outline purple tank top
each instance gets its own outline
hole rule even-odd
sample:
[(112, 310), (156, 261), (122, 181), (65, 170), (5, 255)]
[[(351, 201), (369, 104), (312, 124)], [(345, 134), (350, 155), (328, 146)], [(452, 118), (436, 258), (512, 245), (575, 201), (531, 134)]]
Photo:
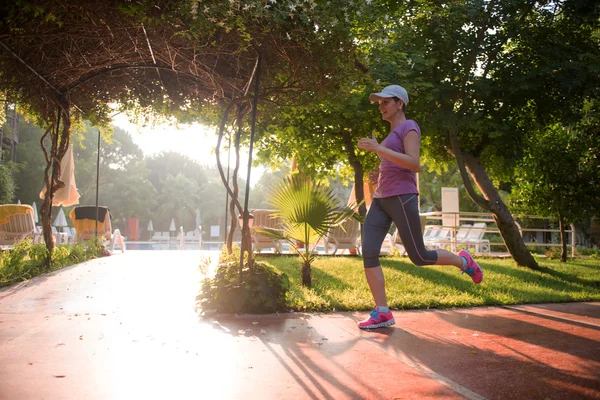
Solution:
[[(382, 158), (379, 167), (379, 175), (377, 188), (373, 198), (382, 198), (405, 194), (418, 194), (416, 176), (414, 171), (401, 167), (388, 160)], [(406, 120), (392, 131), (381, 144), (385, 147), (399, 153), (405, 154), (404, 144), (403, 142), (406, 135), (412, 130), (416, 131), (420, 140), (421, 131), (417, 123), (413, 120)]]

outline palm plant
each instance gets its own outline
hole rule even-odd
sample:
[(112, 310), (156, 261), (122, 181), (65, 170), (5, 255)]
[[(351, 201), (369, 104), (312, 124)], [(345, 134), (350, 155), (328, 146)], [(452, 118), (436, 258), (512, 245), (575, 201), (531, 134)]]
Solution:
[(296, 175), (285, 179), (273, 188), (268, 203), (275, 207), (274, 217), (279, 217), (283, 220), (282, 229), (259, 227), (253, 229), (258, 233), (274, 239), (287, 241), (293, 250), (299, 254), (302, 264), (302, 286), (311, 287), (311, 265), (313, 261), (317, 242), (333, 227), (351, 217), (360, 219), (353, 209), (347, 206), (340, 209), (338, 202), (332, 190), (320, 184), (314, 183), (308, 178), (301, 175)]

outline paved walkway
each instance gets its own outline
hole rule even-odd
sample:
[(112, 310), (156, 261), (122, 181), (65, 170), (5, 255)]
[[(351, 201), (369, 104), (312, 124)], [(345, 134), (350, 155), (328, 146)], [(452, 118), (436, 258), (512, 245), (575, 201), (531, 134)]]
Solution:
[(365, 313), (304, 314), (298, 313), (260, 316), (203, 318), (195, 311), (195, 298), (199, 289), (201, 251), (134, 251), (88, 262), (0, 290), (0, 399), (363, 399), (577, 399), (600, 398), (600, 303), (578, 303), (496, 308), (492, 307), (438, 311), (415, 311), (395, 312), (397, 325), (375, 332), (358, 331), (355, 323)]

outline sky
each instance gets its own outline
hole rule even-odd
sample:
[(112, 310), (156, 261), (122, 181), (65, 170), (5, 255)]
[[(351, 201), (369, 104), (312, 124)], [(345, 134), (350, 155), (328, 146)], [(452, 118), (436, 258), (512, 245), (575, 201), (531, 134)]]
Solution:
[[(205, 166), (216, 167), (216, 159), (215, 150), (217, 142), (217, 131), (198, 124), (186, 125), (181, 123), (177, 126), (166, 123), (152, 127), (140, 127), (130, 122), (125, 114), (119, 114), (112, 119), (114, 124), (130, 133), (134, 142), (140, 147), (146, 157), (165, 151), (177, 152), (190, 158)], [(239, 153), (242, 160), (239, 175), (245, 179), (247, 175), (247, 165), (248, 149), (244, 149)], [(255, 184), (264, 172), (264, 167), (253, 167), (251, 174), (251, 187)], [(222, 150), (222, 165), (227, 166), (226, 152)]]

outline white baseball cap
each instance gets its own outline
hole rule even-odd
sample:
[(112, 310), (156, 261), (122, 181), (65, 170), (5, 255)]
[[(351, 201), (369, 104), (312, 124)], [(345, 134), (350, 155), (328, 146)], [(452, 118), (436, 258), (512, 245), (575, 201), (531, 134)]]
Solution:
[(406, 106), (409, 102), (409, 98), (406, 90), (402, 87), (398, 85), (391, 85), (384, 88), (381, 92), (377, 93), (372, 93), (369, 97), (370, 101), (375, 102), (384, 98), (389, 98), (396, 97), (402, 100)]

